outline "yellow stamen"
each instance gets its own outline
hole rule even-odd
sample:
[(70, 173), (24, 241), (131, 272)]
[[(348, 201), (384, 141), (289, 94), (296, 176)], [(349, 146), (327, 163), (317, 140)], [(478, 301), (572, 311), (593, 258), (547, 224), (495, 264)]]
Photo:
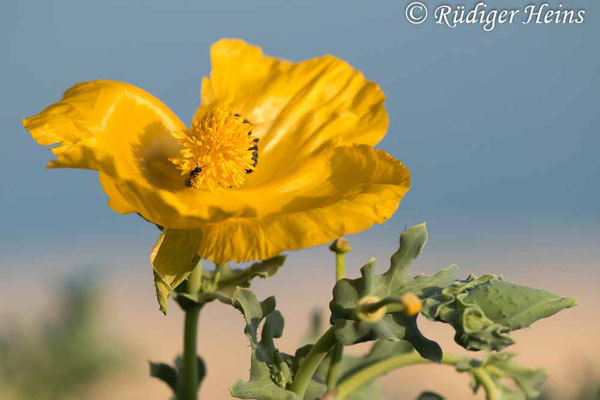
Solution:
[(211, 191), (220, 186), (228, 188), (237, 188), (244, 184), (246, 175), (254, 170), (256, 166), (257, 150), (257, 140), (252, 135), (252, 125), (241, 116), (234, 113), (229, 107), (218, 106), (208, 108), (194, 119), (189, 130), (173, 134), (181, 143), (183, 147), (180, 151), (180, 157), (168, 159), (187, 177), (186, 186)]

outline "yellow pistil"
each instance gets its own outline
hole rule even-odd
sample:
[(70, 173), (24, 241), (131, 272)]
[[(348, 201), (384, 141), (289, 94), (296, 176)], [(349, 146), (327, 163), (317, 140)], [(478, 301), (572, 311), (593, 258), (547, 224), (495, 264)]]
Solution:
[(186, 183), (187, 187), (212, 191), (218, 187), (237, 188), (244, 184), (246, 175), (255, 169), (258, 155), (257, 150), (258, 139), (252, 136), (252, 124), (229, 108), (221, 106), (207, 108), (194, 119), (189, 130), (173, 134), (184, 145), (180, 152), (180, 157), (168, 159), (187, 177)]
[(365, 308), (367, 306), (373, 305), (380, 302), (381, 299), (379, 297), (371, 295), (367, 295), (358, 300), (357, 311), (357, 315), (360, 320), (368, 322), (376, 322), (380, 320), (386, 315), (387, 309), (385, 305), (380, 307), (374, 311), (366, 311)]

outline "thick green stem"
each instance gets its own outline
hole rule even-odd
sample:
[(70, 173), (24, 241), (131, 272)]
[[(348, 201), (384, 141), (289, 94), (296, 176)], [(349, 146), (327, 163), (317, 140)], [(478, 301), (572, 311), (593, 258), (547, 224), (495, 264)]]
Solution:
[[(425, 363), (430, 363), (430, 361), (421, 357), (417, 352), (407, 354), (399, 355), (373, 364), (344, 379), (337, 387), (337, 391), (336, 400), (342, 400), (360, 386), (397, 368), (410, 365)], [(443, 354), (442, 364), (451, 365), (455, 365), (465, 357)]]
[(330, 366), (327, 377), (327, 389), (330, 390), (336, 386), (338, 378), (340, 374), (341, 362), (343, 355), (343, 347), (340, 343), (336, 343), (332, 351), (331, 361)]
[[(202, 306), (198, 305), (185, 310), (184, 337), (183, 366), (183, 380), (180, 394), (181, 400), (196, 400), (198, 389), (198, 368), (197, 345), (197, 331), (200, 308)], [(197, 294), (200, 290), (202, 279), (202, 272), (201, 263), (199, 260), (197, 265), (188, 278), (187, 289), (187, 294)]]
[(183, 383), (181, 396), (182, 400), (197, 400), (198, 376), (197, 345), (197, 328), (200, 308), (193, 308), (186, 311), (185, 318), (183, 366)]
[(324, 333), (311, 349), (301, 364), (294, 377), (290, 390), (297, 394), (302, 399), (313, 375), (320, 364), (327, 354), (333, 347), (336, 343), (333, 327)]

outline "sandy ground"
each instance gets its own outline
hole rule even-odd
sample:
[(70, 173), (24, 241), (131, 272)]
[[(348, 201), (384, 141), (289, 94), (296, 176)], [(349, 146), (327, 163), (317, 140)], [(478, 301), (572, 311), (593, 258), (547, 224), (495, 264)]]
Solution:
[[(518, 361), (530, 366), (545, 366), (550, 376), (548, 386), (562, 399), (569, 399), (573, 385), (585, 377), (585, 366), (600, 361), (600, 320), (597, 315), (600, 304), (600, 269), (598, 265), (598, 249), (588, 249), (583, 253), (581, 249), (555, 250), (503, 254), (473, 254), (462, 258), (461, 274), (505, 271), (508, 279), (522, 284), (549, 289), (560, 295), (577, 297), (580, 305), (514, 334), (518, 343), (509, 350), (519, 353)], [(85, 399), (149, 400), (169, 398), (169, 391), (163, 383), (148, 377), (148, 361), (171, 361), (181, 349), (183, 315), (172, 302), (169, 316), (163, 316), (157, 309), (151, 284), (149, 268), (144, 257), (112, 261), (118, 264), (105, 278), (106, 295), (102, 303), (102, 317), (107, 327), (107, 339), (130, 349), (129, 365), (120, 372), (95, 385)], [(279, 308), (287, 319), (283, 338), (278, 343), (281, 350), (292, 353), (302, 342), (310, 311), (320, 305), (323, 310), (330, 299), (333, 272), (326, 250), (293, 254), (288, 263), (276, 277), (257, 283), (254, 287), (260, 298), (276, 294)], [(200, 318), (199, 350), (209, 367), (208, 375), (201, 388), (201, 398), (210, 400), (229, 399), (229, 387), (236, 378), (248, 378), (249, 360), (248, 342), (242, 332), (243, 322), (240, 314), (231, 307), (216, 302), (205, 307)], [(444, 366), (420, 366), (394, 372), (383, 378), (389, 399), (412, 399), (423, 390), (435, 390), (451, 399), (483, 398), (481, 393), (475, 398), (468, 388), (468, 376), (456, 373), (452, 368)], [(23, 308), (44, 310), (53, 299), (42, 288), (48, 284), (45, 274), (38, 267), (26, 266), (29, 273), (26, 277), (13, 273), (1, 287), (0, 316), (6, 322), (32, 318), (13, 308), (10, 301), (25, 289), (36, 294), (26, 298)], [(445, 352), (466, 353), (452, 341), (453, 331), (443, 324), (421, 321), (423, 333), (440, 342)], [(449, 257), (433, 254), (424, 258), (424, 272), (432, 272)], [(358, 263), (353, 261), (347, 275), (357, 275)], [(494, 260), (495, 266), (481, 267), (483, 260)], [(388, 261), (383, 260), (379, 267), (381, 272)], [(354, 257), (364, 259), (361, 253)], [(320, 266), (319, 259), (326, 260)], [(412, 272), (421, 272), (417, 267)]]

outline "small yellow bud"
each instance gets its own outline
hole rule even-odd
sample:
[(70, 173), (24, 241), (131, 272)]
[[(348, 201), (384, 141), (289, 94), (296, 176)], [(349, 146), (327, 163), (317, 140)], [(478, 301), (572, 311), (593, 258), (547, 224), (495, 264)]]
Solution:
[(360, 320), (367, 322), (376, 322), (382, 319), (386, 313), (388, 307), (383, 306), (374, 311), (370, 312), (365, 310), (365, 306), (368, 306), (380, 302), (378, 301), (382, 300), (375, 296), (368, 295), (361, 298), (358, 303), (357, 308), (357, 315)]
[(412, 316), (417, 315), (421, 311), (422, 307), (422, 303), (420, 299), (416, 295), (412, 293), (406, 293), (402, 295), (401, 300), (404, 306), (404, 314), (408, 316)]
[(332, 252), (334, 252), (338, 254), (343, 254), (348, 253), (351, 249), (351, 247), (347, 239), (340, 237), (332, 242), (329, 248)]

